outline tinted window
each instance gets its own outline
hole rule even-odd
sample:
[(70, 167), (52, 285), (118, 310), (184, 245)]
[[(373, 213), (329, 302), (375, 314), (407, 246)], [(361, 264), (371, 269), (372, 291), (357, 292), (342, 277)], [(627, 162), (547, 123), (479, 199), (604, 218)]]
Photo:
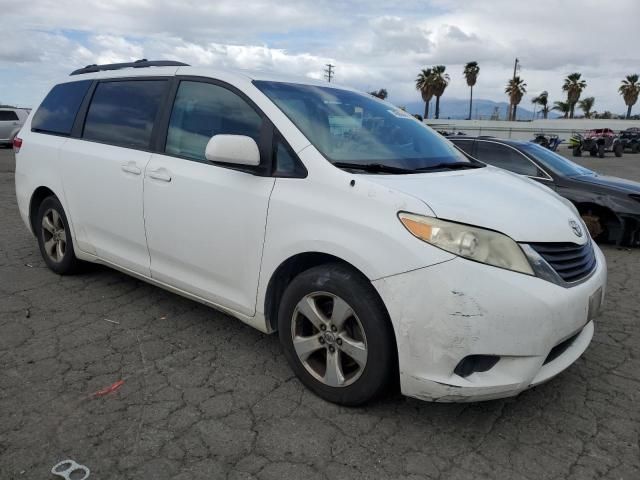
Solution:
[(543, 166), (559, 174), (569, 176), (592, 175), (596, 175), (593, 171), (578, 165), (556, 153), (535, 143), (528, 142), (520, 146), (520, 148), (527, 152), (531, 156), (537, 160)]
[(306, 176), (306, 170), (290, 147), (283, 142), (280, 138), (276, 137), (274, 144), (274, 151), (275, 173), (277, 176), (288, 177), (302, 177)]
[(258, 143), (262, 124), (262, 119), (256, 111), (246, 102), (236, 94), (225, 88), (207, 83), (184, 81), (180, 84), (173, 107), (168, 130), (165, 149), (166, 153), (201, 161), (205, 161), (205, 148), (211, 137), (218, 134), (232, 134), (250, 136)]
[(467, 154), (472, 155), (473, 140), (460, 140), (456, 139), (451, 141), (462, 150), (467, 153)]
[(87, 113), (83, 134), (83, 138), (112, 144), (138, 148), (148, 148), (156, 115), (162, 102), (165, 89), (167, 82), (163, 80), (144, 80), (142, 81), (118, 81), (102, 82), (97, 86)]
[(0, 110), (0, 121), (15, 121), (19, 120), (17, 114), (13, 111), (4, 111)]
[(91, 79), (82, 81), (73, 82), (56, 85), (46, 97), (36, 112), (32, 121), (32, 131), (38, 131), (66, 135), (70, 134), (77, 113), (86, 93), (92, 83)]
[(375, 164), (412, 170), (450, 163), (472, 163), (444, 138), (410, 115), (388, 103), (366, 95), (351, 91), (329, 87), (276, 82), (254, 81), (255, 85), (281, 109), (324, 156), (332, 162), (339, 162), (363, 164)]
[(529, 160), (516, 150), (510, 147), (496, 143), (484, 141), (478, 141), (476, 149), (476, 158), (484, 162), (497, 167), (505, 169), (518, 174), (530, 176), (538, 176), (539, 170), (536, 165)]

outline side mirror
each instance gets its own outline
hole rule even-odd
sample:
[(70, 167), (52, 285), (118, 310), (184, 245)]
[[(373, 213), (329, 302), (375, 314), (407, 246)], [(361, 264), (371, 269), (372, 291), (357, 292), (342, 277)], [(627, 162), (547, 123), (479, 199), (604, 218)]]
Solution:
[(205, 151), (205, 158), (209, 161), (217, 163), (223, 163), (250, 166), (258, 166), (260, 163), (260, 155), (258, 146), (253, 138), (247, 136), (239, 135), (220, 134), (212, 137), (207, 144)]

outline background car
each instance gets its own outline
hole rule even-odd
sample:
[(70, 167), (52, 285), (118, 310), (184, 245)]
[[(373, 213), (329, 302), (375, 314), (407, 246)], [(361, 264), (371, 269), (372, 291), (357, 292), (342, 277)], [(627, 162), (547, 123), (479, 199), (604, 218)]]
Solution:
[(0, 106), (0, 145), (11, 145), (15, 136), (20, 130), (28, 117), (29, 111), (28, 109), (17, 108), (8, 106)]
[(620, 141), (622, 145), (623, 150), (627, 150), (633, 153), (637, 153), (640, 149), (640, 128), (633, 127), (620, 132)]
[(628, 245), (640, 245), (640, 183), (620, 178), (602, 175), (576, 164), (560, 155), (534, 143), (493, 138), (466, 137), (448, 137), (454, 144), (473, 157), (483, 162), (533, 179), (545, 185), (569, 200), (576, 206), (592, 235), (597, 241)]
[(612, 130), (607, 127), (602, 129), (593, 129), (588, 131), (582, 135), (578, 135), (578, 139), (573, 148), (573, 155), (579, 157), (584, 152), (588, 152), (592, 156), (598, 156), (603, 159), (605, 152), (613, 152), (616, 157), (621, 157), (623, 153), (623, 146), (618, 135)]

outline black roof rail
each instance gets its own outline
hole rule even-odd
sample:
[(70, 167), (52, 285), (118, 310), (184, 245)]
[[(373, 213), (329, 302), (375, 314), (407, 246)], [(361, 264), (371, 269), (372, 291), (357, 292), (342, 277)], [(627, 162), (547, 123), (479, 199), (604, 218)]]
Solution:
[(96, 64), (87, 65), (86, 67), (75, 70), (70, 74), (71, 76), (102, 71), (117, 70), (125, 68), (141, 68), (150, 67), (173, 66), (190, 66), (187, 64), (182, 62), (167, 60), (150, 61), (146, 59), (141, 59), (133, 62), (119, 63), (98, 65)]

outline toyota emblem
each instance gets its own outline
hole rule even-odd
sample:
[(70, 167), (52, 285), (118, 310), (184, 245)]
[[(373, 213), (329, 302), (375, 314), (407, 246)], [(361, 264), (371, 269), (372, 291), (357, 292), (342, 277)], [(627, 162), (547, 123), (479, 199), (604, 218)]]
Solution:
[(581, 228), (579, 224), (574, 220), (569, 220), (569, 224), (572, 229), (574, 233), (577, 237), (582, 237), (583, 233)]

